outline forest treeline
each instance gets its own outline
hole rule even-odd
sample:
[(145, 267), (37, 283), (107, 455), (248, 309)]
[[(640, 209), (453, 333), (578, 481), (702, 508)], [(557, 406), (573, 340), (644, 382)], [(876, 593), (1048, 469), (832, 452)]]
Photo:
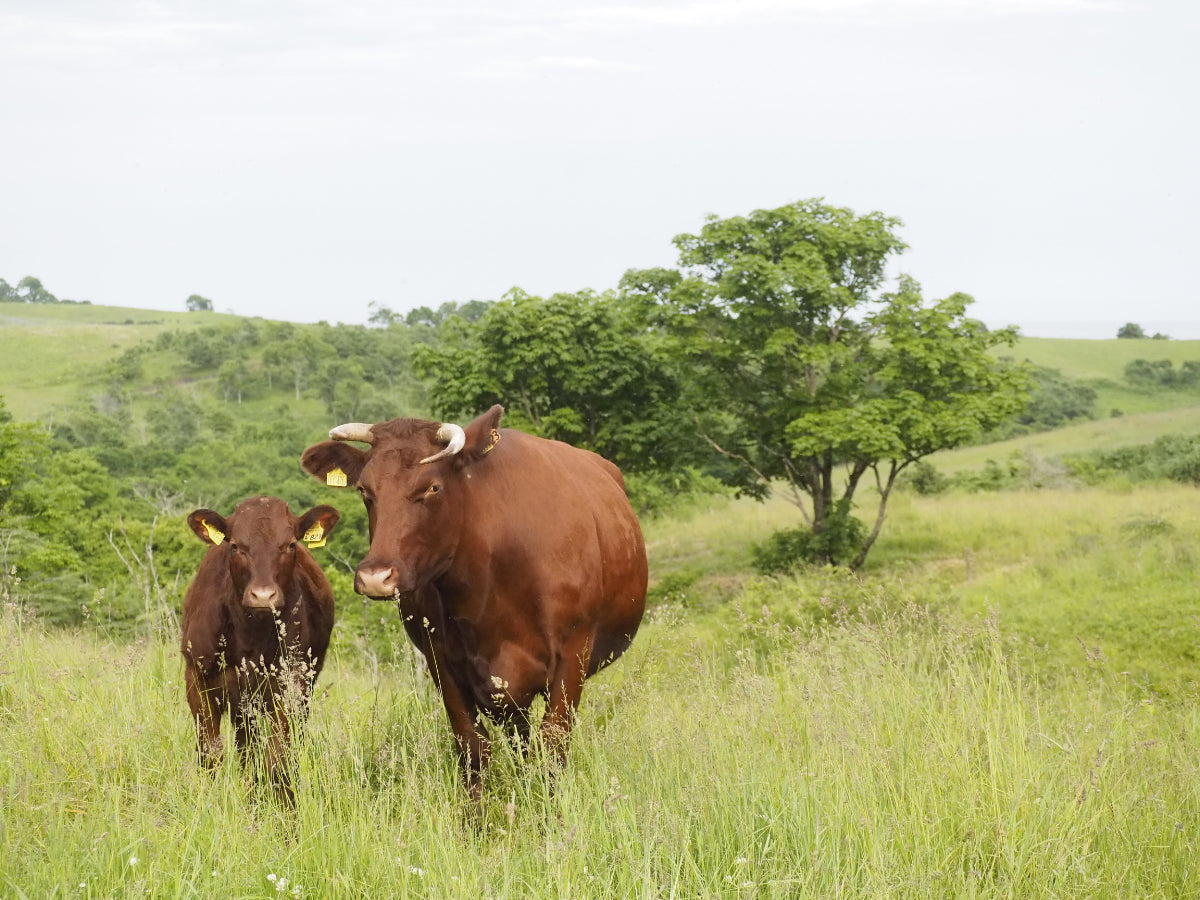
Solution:
[[(811, 561), (861, 566), (882, 526), (888, 497), (895, 487), (929, 488), (939, 482), (923, 460), (938, 450), (1095, 416), (1095, 392), (1085, 385), (1007, 357), (1016, 329), (990, 330), (967, 315), (972, 298), (963, 294), (928, 301), (913, 278), (886, 283), (884, 264), (903, 249), (896, 219), (803, 201), (730, 219), (710, 219), (699, 233), (678, 236), (679, 268), (629, 271), (615, 289), (536, 296), (515, 289), (497, 300), (424, 307), (401, 314), (375, 303), (367, 327), (243, 319), (169, 330), (135, 345), (94, 373), (73, 403), (50, 410), (37, 422), (18, 422), (0, 406), (0, 591), (55, 623), (74, 624), (93, 617), (117, 627), (164, 624), (204, 550), (182, 523), (192, 508), (227, 509), (257, 492), (279, 495), (297, 510), (332, 501), (344, 521), (322, 559), (336, 585), (349, 594), (349, 574), (366, 549), (366, 517), (354, 492), (335, 497), (298, 467), (299, 454), (337, 423), (413, 416), (463, 422), (494, 403), (506, 406), (505, 424), (592, 449), (622, 466), (633, 501), (643, 515), (665, 510), (699, 493), (782, 491), (796, 503), (798, 528), (775, 543), (765, 570)], [(1112, 459), (1079, 466), (1093, 475)]]

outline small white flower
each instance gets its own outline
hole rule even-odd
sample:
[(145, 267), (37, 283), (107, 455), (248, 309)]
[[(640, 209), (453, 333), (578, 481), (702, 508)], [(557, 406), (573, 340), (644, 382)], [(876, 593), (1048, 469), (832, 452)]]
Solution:
[(408, 871), (412, 874), (422, 878), (425, 874), (424, 870), (418, 867), (414, 866), (409, 866)]
[(273, 883), (277, 881), (277, 876), (273, 873), (266, 875), (268, 881)]
[(282, 892), (286, 890), (287, 882), (286, 878), (279, 878), (275, 885), (277, 892)]
[(735, 864), (740, 866), (744, 865), (748, 863), (748, 858), (739, 856), (735, 860)]
[(138, 856), (131, 856), (128, 861), (128, 865), (132, 867), (138, 864)]

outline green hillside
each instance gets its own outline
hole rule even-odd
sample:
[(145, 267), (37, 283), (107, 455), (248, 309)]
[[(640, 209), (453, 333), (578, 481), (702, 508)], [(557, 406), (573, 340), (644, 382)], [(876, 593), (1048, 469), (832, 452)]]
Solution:
[(162, 332), (237, 320), (236, 316), (212, 313), (184, 313), (79, 304), (0, 303), (0, 332), (3, 336), (0, 358), (0, 390), (10, 411), (19, 419), (35, 419), (45, 415), (56, 406), (76, 399), (81, 389), (86, 389), (99, 375), (104, 365), (135, 345), (154, 338)]
[[(250, 385), (238, 400), (224, 396), (216, 367), (182, 361), (179, 346), (161, 347), (153, 343), (164, 333), (222, 328), (235, 330), (250, 323), (291, 333), (306, 331), (326, 336), (342, 329), (363, 332), (362, 326), (299, 326), (227, 314), (157, 311), (93, 305), (0, 303), (4, 353), (0, 355), (0, 395), (15, 418), (31, 421), (49, 416), (67, 404), (85, 400), (106, 388), (106, 367), (134, 347), (141, 347), (137, 376), (126, 383), (135, 415), (141, 416), (146, 400), (173, 388), (194, 402), (221, 401), (236, 420), (256, 420), (285, 403), (293, 415), (317, 425), (330, 418), (326, 406), (313, 387), (323, 366), (329, 369), (331, 360), (313, 358), (297, 372), (279, 372), (273, 380), (265, 370), (263, 341), (247, 347), (241, 353)], [(979, 466), (989, 459), (1001, 460), (1014, 453), (1032, 452), (1042, 457), (1111, 449), (1150, 441), (1164, 434), (1200, 431), (1200, 391), (1150, 390), (1129, 385), (1124, 378), (1125, 366), (1136, 359), (1169, 360), (1176, 368), (1189, 361), (1200, 361), (1200, 341), (1136, 339), (1087, 340), (1023, 338), (1006, 355), (1059, 371), (1066, 377), (1086, 383), (1096, 391), (1095, 420), (996, 443), (945, 452), (934, 457), (935, 464), (951, 473)], [(424, 411), (421, 393), (409, 383), (387, 393), (377, 405), (380, 416)], [(353, 365), (354, 359), (343, 358), (339, 366)], [(304, 389), (293, 390), (298, 377)]]
[(1125, 379), (1125, 366), (1140, 358), (1149, 361), (1169, 360), (1176, 369), (1188, 361), (1200, 362), (1200, 340), (1184, 341), (1141, 339), (1082, 340), (1064, 339), (1022, 338), (1006, 355), (1059, 371), (1068, 378), (1084, 382), (1096, 391), (1096, 413), (1101, 416), (1109, 416), (1114, 410), (1125, 414), (1152, 412), (1200, 405), (1200, 391), (1143, 390), (1130, 385)]

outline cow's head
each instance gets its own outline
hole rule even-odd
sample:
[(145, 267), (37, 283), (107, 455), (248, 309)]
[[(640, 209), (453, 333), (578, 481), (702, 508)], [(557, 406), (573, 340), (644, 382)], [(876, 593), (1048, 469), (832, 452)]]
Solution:
[[(500, 439), (499, 424), (504, 410), (498, 404), (466, 426), (409, 419), (397, 419), (373, 425), (358, 423), (339, 426), (329, 433), (333, 439), (308, 448), (302, 456), (302, 465), (309, 473), (331, 484), (356, 487), (362, 496), (368, 513), (371, 549), (356, 571), (355, 591), (378, 600), (407, 597), (447, 571), (457, 551), (463, 524), (464, 499), (473, 467), (490, 454)], [(345, 442), (356, 441), (371, 445), (366, 451)]]
[(197, 509), (188, 516), (187, 521), (192, 530), (202, 541), (215, 546), (228, 545), (229, 570), (235, 590), (244, 608), (251, 611), (280, 612), (291, 592), (299, 541), (321, 542), (334, 528), (340, 517), (337, 510), (329, 506), (316, 506), (300, 517), (293, 515), (284, 501), (273, 497), (259, 496), (241, 502), (227, 518), (209, 509)]

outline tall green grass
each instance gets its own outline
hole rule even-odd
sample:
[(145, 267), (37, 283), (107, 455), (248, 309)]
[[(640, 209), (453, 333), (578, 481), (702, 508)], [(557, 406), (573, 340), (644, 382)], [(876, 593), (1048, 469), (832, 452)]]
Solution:
[(500, 745), (487, 783), (483, 818), (470, 816), (453, 764), (443, 715), (423, 673), (406, 659), (387, 666), (345, 653), (332, 660), (319, 684), (308, 734), (297, 749), (298, 803), (289, 814), (230, 761), (211, 778), (197, 772), (176, 651), (163, 639), (113, 646), (86, 634), (45, 634), (7, 611), (1, 620), (0, 783), (2, 787), (0, 893), (15, 897), (461, 897), (1187, 896), (1197, 877), (1200, 789), (1194, 750), (1200, 727), (1193, 705), (1160, 703), (1099, 663), (1048, 686), (1024, 671), (995, 621), (936, 615), (884, 589), (850, 611), (833, 596), (828, 625), (788, 626), (783, 611), (752, 609), (705, 636), (688, 624), (677, 607), (659, 607), (627, 656), (588, 686), (567, 767), (554, 779)]

